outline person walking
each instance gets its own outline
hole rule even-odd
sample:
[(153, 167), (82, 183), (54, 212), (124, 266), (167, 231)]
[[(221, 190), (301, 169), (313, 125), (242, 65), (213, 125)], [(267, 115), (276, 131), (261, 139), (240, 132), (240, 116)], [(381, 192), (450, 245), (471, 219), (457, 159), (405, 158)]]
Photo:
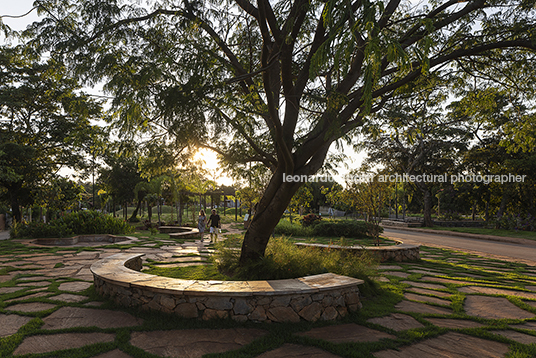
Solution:
[(217, 240), (218, 234), (218, 230), (220, 227), (220, 217), (217, 213), (215, 209), (212, 209), (212, 213), (210, 217), (209, 216), (208, 224), (210, 227), (210, 231), (211, 243), (214, 242), (214, 244)]
[(200, 210), (198, 218), (198, 229), (200, 234), (201, 240), (203, 240), (205, 228), (206, 228), (207, 218), (205, 213), (204, 210)]

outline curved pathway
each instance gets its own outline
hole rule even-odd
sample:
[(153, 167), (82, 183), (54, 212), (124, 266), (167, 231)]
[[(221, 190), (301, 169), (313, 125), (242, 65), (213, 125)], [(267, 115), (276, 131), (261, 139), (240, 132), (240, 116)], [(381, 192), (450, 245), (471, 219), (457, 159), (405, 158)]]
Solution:
[(522, 244), (484, 240), (480, 239), (452, 236), (440, 233), (436, 234), (414, 231), (386, 228), (384, 228), (384, 236), (400, 239), (405, 243), (421, 244), (427, 246), (451, 249), (477, 254), (488, 257), (498, 258), (509, 261), (521, 262), (533, 265), (536, 265), (536, 241), (527, 240)]

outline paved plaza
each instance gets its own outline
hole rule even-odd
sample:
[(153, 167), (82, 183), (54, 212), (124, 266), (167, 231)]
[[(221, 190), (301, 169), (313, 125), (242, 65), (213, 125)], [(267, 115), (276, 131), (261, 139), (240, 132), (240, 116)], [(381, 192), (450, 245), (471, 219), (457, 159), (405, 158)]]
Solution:
[(183, 319), (144, 311), (128, 310), (114, 305), (94, 293), (89, 267), (96, 261), (119, 252), (146, 253), (145, 259), (161, 265), (190, 265), (205, 261), (209, 251), (208, 240), (182, 243), (171, 240), (159, 240), (146, 237), (127, 245), (63, 247), (46, 247), (34, 245), (29, 241), (18, 241), (3, 249), (0, 258), (0, 356), (7, 357), (37, 354), (41, 357), (93, 357), (106, 358), (149, 357), (201, 357), (207, 354), (220, 353), (222, 357), (477, 357), (504, 357), (508, 354), (531, 357), (535, 356), (536, 330), (536, 267), (432, 247), (422, 247), (420, 262), (404, 263), (388, 263), (380, 265), (376, 279), (381, 288), (380, 293), (365, 295), (361, 312), (336, 323), (323, 322), (291, 324), (241, 324), (227, 320), (207, 322)]

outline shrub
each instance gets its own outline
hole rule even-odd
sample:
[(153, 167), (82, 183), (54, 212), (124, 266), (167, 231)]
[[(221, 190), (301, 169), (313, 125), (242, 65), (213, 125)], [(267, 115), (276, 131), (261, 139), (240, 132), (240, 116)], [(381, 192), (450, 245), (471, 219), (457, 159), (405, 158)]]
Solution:
[(110, 234), (115, 235), (128, 233), (132, 231), (131, 226), (122, 219), (113, 217), (97, 211), (80, 211), (67, 214), (46, 224), (41, 222), (21, 223), (16, 223), (11, 232), (11, 237), (16, 238), (25, 237), (38, 238), (57, 237), (61, 238), (75, 235), (94, 234)]
[[(374, 224), (363, 221), (347, 220), (324, 220), (314, 225), (313, 230), (314, 235), (318, 236), (331, 237), (362, 238), (368, 237)], [(383, 232), (383, 228), (379, 227), (379, 233)]]
[(529, 213), (527, 214), (516, 214), (518, 215), (504, 213), (500, 219), (494, 221), (494, 225), (496, 229), (514, 230), (529, 231), (536, 231), (536, 218)]
[(277, 225), (274, 230), (274, 234), (279, 235), (293, 236), (304, 237), (313, 236), (313, 227), (305, 227), (297, 223), (291, 223), (286, 219), (281, 219)]
[(238, 262), (241, 251), (222, 242), (216, 245), (217, 249), (213, 259), (219, 271), (232, 276), (233, 279), (246, 280), (286, 279), (330, 272), (342, 275), (359, 278), (370, 282), (369, 277), (374, 274), (378, 262), (373, 255), (365, 251), (361, 253), (351, 253), (340, 250), (321, 249), (308, 247), (300, 248), (287, 238), (274, 238), (269, 241), (263, 260), (240, 267)]
[(301, 219), (301, 224), (305, 227), (306, 227), (317, 224), (322, 218), (321, 216), (314, 214), (308, 214)]

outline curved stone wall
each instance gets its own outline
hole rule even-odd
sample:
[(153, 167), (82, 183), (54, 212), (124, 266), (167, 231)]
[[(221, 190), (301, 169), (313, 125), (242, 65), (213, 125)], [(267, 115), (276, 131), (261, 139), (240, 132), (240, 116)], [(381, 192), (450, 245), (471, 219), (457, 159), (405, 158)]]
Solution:
[(263, 322), (290, 322), (326, 320), (335, 320), (347, 315), (349, 311), (357, 311), (361, 306), (358, 286), (364, 282), (358, 279), (328, 273), (294, 279), (258, 281), (206, 281), (173, 279), (139, 272), (142, 266), (142, 254), (134, 254), (120, 253), (101, 260), (90, 266), (94, 277), (95, 288), (99, 294), (109, 297), (117, 303), (127, 307), (139, 307), (143, 309), (154, 310), (175, 314), (182, 317), (203, 319), (228, 318), (242, 322), (248, 321)]
[(321, 249), (340, 250), (344, 250), (356, 252), (361, 252), (365, 250), (371, 252), (378, 257), (381, 262), (390, 261), (400, 262), (407, 261), (413, 261), (420, 260), (420, 245), (403, 244), (401, 241), (397, 241), (397, 245), (373, 247), (355, 246), (347, 246), (331, 245), (307, 243), (296, 243), (295, 245), (302, 247), (313, 247)]

